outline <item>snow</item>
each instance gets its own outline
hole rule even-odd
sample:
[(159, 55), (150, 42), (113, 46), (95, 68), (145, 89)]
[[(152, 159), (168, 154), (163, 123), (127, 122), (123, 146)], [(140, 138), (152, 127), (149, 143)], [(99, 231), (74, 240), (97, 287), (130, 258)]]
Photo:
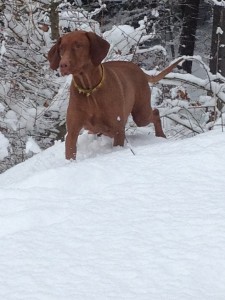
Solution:
[(2, 60), (2, 58), (5, 53), (6, 53), (5, 43), (4, 39), (1, 44), (2, 44), (0, 50), (0, 63)]
[(4, 120), (6, 124), (8, 124), (9, 127), (14, 130), (17, 130), (17, 127), (18, 121), (16, 113), (13, 110), (9, 110), (5, 115), (5, 119)]
[(37, 154), (37, 153), (41, 152), (41, 150), (39, 146), (36, 142), (32, 137), (29, 137), (26, 143), (26, 153), (30, 153), (29, 152)]
[(223, 33), (223, 29), (222, 31), (221, 27), (217, 27), (216, 34), (221, 34), (222, 36)]
[(221, 6), (225, 6), (225, 1), (223, 0), (208, 0), (208, 2), (213, 4), (214, 5)]
[(123, 25), (113, 26), (112, 29), (103, 33), (103, 38), (107, 40), (111, 45), (111, 49), (112, 49), (117, 52), (119, 51), (122, 55), (127, 55), (130, 53), (130, 49), (134, 46), (136, 46), (138, 42), (142, 42), (151, 39), (154, 35), (155, 34), (146, 35), (146, 30), (145, 26), (144, 21), (140, 21), (139, 23), (139, 27), (135, 29), (135, 28), (129, 25)]
[(183, 140), (177, 140), (157, 138), (143, 130), (139, 130), (127, 136), (129, 146), (112, 148), (111, 139), (103, 137), (98, 138), (85, 132), (79, 137), (77, 162), (69, 162), (64, 159), (64, 143), (60, 142), (0, 175), (0, 299), (9, 300), (29, 299), (42, 300), (90, 300), (121, 299), (148, 300), (175, 299), (223, 300), (225, 293), (225, 203), (224, 199), (225, 157), (225, 141), (224, 134), (220, 129)]
[(9, 142), (7, 138), (0, 132), (0, 160), (3, 160), (7, 155), (8, 157), (8, 152)]
[(0, 103), (0, 113), (3, 112), (4, 112), (5, 108), (3, 105), (3, 104)]
[(156, 17), (157, 19), (159, 17), (159, 13), (157, 9), (152, 9), (152, 13), (151, 11), (152, 16)]

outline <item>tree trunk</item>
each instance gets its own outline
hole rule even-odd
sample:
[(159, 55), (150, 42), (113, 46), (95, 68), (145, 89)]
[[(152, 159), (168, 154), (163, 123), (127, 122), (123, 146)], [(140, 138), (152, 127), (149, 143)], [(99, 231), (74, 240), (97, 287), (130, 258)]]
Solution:
[[(200, 0), (184, 0), (182, 4), (183, 18), (183, 23), (182, 30), (180, 38), (179, 54), (182, 55), (192, 56), (194, 53), (195, 41), (195, 37), (197, 26), (197, 21), (199, 9)], [(189, 73), (191, 73), (192, 65), (192, 61), (185, 61), (182, 66), (184, 70), (188, 72)]]
[(215, 5), (214, 4), (213, 15), (213, 23), (212, 36), (211, 45), (210, 66), (210, 70), (214, 75), (218, 72), (224, 76), (225, 76), (225, 8), (221, 6)]
[(59, 31), (59, 18), (57, 9), (59, 4), (53, 0), (52, 0), (50, 4), (50, 20), (51, 32), (51, 36), (52, 40), (57, 40), (59, 37), (60, 36)]

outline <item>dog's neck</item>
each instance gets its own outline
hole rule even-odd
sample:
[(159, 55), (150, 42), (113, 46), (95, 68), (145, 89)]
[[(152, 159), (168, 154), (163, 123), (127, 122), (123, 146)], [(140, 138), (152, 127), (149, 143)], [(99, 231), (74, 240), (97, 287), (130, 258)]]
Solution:
[(90, 69), (86, 72), (84, 71), (77, 75), (73, 75), (73, 84), (75, 88), (78, 92), (87, 96), (88, 97), (89, 96), (98, 89), (102, 86), (104, 79), (104, 69), (103, 65), (100, 65), (100, 66)]

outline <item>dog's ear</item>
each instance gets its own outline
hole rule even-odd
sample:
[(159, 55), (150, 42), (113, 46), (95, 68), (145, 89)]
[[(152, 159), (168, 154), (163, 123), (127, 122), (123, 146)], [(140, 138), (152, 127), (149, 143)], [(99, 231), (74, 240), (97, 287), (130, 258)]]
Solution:
[(49, 59), (51, 69), (56, 70), (59, 66), (60, 59), (59, 48), (61, 42), (61, 38), (59, 38), (54, 46), (49, 50), (48, 55), (48, 61)]
[(99, 65), (106, 56), (110, 47), (110, 44), (105, 40), (96, 34), (92, 32), (86, 32), (86, 34), (90, 42), (90, 53), (92, 62), (95, 66)]

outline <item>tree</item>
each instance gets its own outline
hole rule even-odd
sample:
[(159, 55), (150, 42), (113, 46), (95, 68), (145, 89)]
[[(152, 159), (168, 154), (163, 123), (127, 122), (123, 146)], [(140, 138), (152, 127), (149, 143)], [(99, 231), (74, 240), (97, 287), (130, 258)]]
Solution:
[[(183, 0), (182, 4), (181, 5), (183, 13), (183, 23), (180, 38), (179, 54), (182, 55), (192, 56), (194, 54), (195, 38), (197, 26), (197, 21), (199, 9), (200, 0)], [(182, 66), (184, 70), (188, 72), (189, 73), (191, 73), (192, 65), (192, 61), (185, 61)]]
[(217, 4), (214, 4), (213, 9), (213, 24), (212, 33), (211, 44), (210, 65), (210, 71), (215, 75), (218, 71), (221, 75), (225, 76), (225, 7)]
[(49, 17), (51, 29), (51, 38), (52, 40), (56, 40), (58, 39), (60, 35), (59, 30), (59, 18), (58, 11), (57, 11), (59, 3), (53, 0), (51, 0), (50, 5), (50, 13)]

